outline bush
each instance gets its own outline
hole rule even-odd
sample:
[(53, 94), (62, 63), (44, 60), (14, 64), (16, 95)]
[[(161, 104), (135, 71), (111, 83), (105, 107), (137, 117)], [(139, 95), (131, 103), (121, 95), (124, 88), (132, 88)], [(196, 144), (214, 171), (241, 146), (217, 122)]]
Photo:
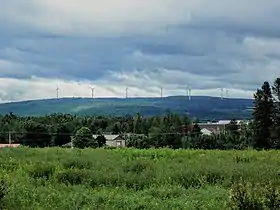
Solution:
[(7, 186), (6, 182), (2, 179), (1, 178), (0, 185), (0, 206), (1, 208), (3, 204), (2, 201), (7, 191)]
[(123, 171), (126, 173), (130, 172), (138, 174), (141, 173), (147, 169), (151, 167), (150, 166), (147, 162), (141, 161), (133, 161), (135, 162), (131, 162), (127, 163), (124, 167), (123, 165)]
[(70, 158), (72, 159), (67, 159), (62, 162), (62, 165), (64, 169), (90, 169), (92, 165), (93, 164), (89, 161), (85, 160), (81, 158)]
[(270, 185), (265, 186), (264, 190), (265, 204), (268, 208), (268, 209), (275, 210), (279, 210), (280, 208), (280, 192), (279, 187), (271, 183), (272, 184), (268, 184)]
[(28, 170), (28, 172), (29, 176), (35, 179), (43, 178), (48, 179), (53, 175), (55, 171), (55, 167), (51, 165), (47, 164), (46, 164), (39, 163), (35, 165)]
[(252, 210), (260, 210), (264, 209), (263, 203), (262, 202), (259, 197), (257, 197), (251, 185), (247, 184), (237, 184), (233, 186), (230, 191), (230, 195), (229, 200), (230, 198), (229, 204), (229, 208), (233, 210), (247, 210), (245, 209)]
[(268, 184), (263, 186), (257, 185), (258, 186), (253, 186), (250, 184), (242, 184), (240, 183), (235, 185), (231, 188), (229, 205), (230, 209), (239, 210), (244, 209), (261, 210), (263, 209), (276, 210), (280, 209), (280, 196), (279, 187), (273, 184)]
[(75, 185), (84, 184), (89, 182), (90, 176), (89, 172), (84, 170), (70, 169), (66, 170), (61, 171), (55, 175), (55, 178), (57, 182), (66, 184)]

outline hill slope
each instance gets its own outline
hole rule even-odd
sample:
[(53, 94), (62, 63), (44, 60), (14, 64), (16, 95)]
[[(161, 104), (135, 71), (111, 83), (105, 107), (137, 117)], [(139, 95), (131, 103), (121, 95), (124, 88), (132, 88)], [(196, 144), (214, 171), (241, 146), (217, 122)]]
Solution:
[(60, 112), (61, 113), (67, 113), (81, 115), (114, 115), (120, 116), (128, 114), (132, 115), (139, 113), (145, 116), (149, 116), (163, 114), (169, 110), (176, 113), (181, 114), (189, 113), (193, 117), (197, 117), (200, 119), (229, 119), (233, 118), (240, 119), (244, 119), (251, 118), (251, 108), (253, 104), (253, 100), (249, 99), (226, 99), (222, 100), (216, 97), (198, 96), (194, 96), (190, 102), (186, 96), (171, 96), (170, 97), (158, 98), (129, 98), (125, 99), (119, 98), (99, 98), (95, 99), (85, 98), (72, 98), (50, 99), (27, 101), (0, 104), (0, 114), (6, 114), (12, 112), (15, 114), (24, 116), (31, 115), (33, 116), (44, 115)]

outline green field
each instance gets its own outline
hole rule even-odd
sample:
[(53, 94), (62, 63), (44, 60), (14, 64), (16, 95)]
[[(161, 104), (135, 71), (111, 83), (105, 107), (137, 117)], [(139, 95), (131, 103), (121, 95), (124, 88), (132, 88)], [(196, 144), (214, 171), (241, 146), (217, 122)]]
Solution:
[(232, 207), (247, 209), (279, 209), (280, 201), (279, 193), (280, 179), (280, 153), (276, 151), (221, 151), (185, 150), (153, 149), (147, 150), (125, 149), (84, 149), (86, 150), (53, 148), (38, 149), (18, 148), (12, 149), (6, 148), (0, 150), (1, 183), (0, 194), (2, 209), (98, 209), (190, 209), (228, 209)]

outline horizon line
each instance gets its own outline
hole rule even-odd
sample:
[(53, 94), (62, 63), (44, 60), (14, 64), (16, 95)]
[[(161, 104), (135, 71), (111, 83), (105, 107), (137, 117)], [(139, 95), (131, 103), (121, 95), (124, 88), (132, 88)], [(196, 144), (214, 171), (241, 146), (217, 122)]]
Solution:
[[(14, 101), (4, 102), (0, 102), (0, 104), (7, 104), (25, 102), (35, 101), (52, 100), (71, 99), (83, 99), (94, 100), (99, 99), (97, 100), (108, 99), (120, 99), (124, 100), (137, 99), (158, 99), (160, 100), (165, 98), (178, 97), (183, 97), (189, 100), (189, 98), (189, 96), (183, 95), (172, 95), (168, 96), (146, 96), (148, 97), (143, 96), (139, 96), (123, 97), (116, 96), (100, 97), (93, 97), (93, 98), (88, 96), (86, 97), (79, 96), (67, 97), (63, 97), (55, 98), (57, 97), (50, 98), (46, 98), (30, 99)], [(196, 95), (193, 95), (192, 98), (202, 97), (209, 98), (215, 98), (221, 100), (233, 99), (240, 100), (240, 99), (247, 100), (254, 100), (251, 98), (231, 97), (226, 97), (222, 98), (218, 96), (197, 95)], [(191, 102), (193, 99), (190, 100)]]

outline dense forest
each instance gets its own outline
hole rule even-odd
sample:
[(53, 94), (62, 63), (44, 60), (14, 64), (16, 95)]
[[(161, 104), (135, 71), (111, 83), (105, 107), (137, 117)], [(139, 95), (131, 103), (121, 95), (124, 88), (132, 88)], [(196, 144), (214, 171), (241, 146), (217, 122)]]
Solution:
[(32, 147), (61, 146), (71, 142), (71, 135), (77, 142), (79, 138), (83, 143), (76, 142), (76, 146), (83, 147), (100, 147), (104, 145), (104, 139), (99, 141), (92, 139), (91, 134), (97, 134), (101, 136), (106, 133), (115, 134), (122, 134), (127, 137), (128, 146), (139, 148), (158, 148), (162, 147), (179, 148), (226, 149), (242, 149), (250, 147), (263, 149), (280, 148), (280, 78), (277, 78), (271, 86), (268, 82), (264, 82), (261, 88), (256, 91), (254, 98), (253, 120), (249, 123), (241, 123), (240, 125), (233, 119), (224, 132), (215, 134), (208, 136), (202, 135), (198, 122), (192, 122), (187, 113), (183, 116), (170, 112), (164, 115), (145, 117), (139, 114), (132, 116), (128, 115), (119, 117), (113, 116), (79, 116), (68, 114), (55, 114), (37, 117), (33, 116), (25, 117), (16, 115), (12, 113), (0, 117), (0, 139), (2, 143), (6, 143), (10, 140), (14, 143), (18, 143)]

